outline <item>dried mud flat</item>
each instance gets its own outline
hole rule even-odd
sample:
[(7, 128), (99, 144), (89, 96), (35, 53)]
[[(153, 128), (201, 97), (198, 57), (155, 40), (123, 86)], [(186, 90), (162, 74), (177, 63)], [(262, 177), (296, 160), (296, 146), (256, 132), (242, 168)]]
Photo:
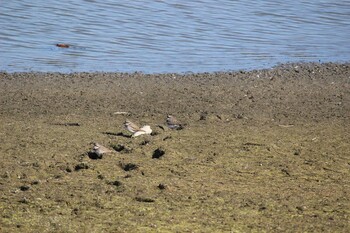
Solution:
[[(289, 64), (266, 70), (200, 74), (163, 74), (159, 75), (104, 73), (83, 73), (69, 74), (47, 73), (0, 73), (0, 232), (350, 232), (350, 147), (349, 143), (350, 103), (350, 64)], [(140, 124), (149, 124), (154, 131), (153, 135), (130, 138), (122, 126), (126, 118)], [(163, 129), (156, 125), (164, 125), (168, 112), (187, 124), (183, 130)], [(88, 155), (92, 142), (97, 142), (116, 151), (98, 158)], [(128, 117), (115, 112), (129, 112)]]

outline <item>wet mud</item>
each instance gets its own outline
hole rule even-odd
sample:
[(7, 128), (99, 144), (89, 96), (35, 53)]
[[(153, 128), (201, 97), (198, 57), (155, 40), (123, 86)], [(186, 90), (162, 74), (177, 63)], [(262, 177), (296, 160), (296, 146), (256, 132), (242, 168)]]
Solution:
[[(57, 73), (0, 73), (0, 232), (349, 232), (350, 202), (350, 64), (322, 64), (288, 64), (265, 70), (194, 74), (88, 73), (61, 74)], [(143, 135), (133, 138), (123, 125), (126, 118), (140, 125), (150, 125), (153, 131), (151, 135)], [(175, 116), (184, 125), (182, 130), (171, 130), (166, 126), (167, 114)], [(99, 143), (113, 152), (94, 156), (91, 152), (93, 143)]]

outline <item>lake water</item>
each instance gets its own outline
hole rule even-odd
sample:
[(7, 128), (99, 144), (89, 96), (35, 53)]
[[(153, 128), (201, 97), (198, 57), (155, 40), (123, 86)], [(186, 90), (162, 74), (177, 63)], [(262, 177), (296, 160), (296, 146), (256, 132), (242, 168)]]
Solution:
[[(297, 1), (269, 0), (264, 1), (238, 0), (163, 1), (159, 0), (147, 1), (142, 0), (126, 1), (62, 0), (58, 1), (46, 0), (14, 0), (12, 1), (1, 1), (0, 12), (0, 70), (9, 72), (20, 71), (52, 71), (65, 72), (88, 71), (111, 71), (128, 72), (141, 71), (147, 73), (182, 72), (207, 72), (246, 69), (267, 68), (280, 63), (301, 61), (330, 62), (350, 61), (350, 1), (313, 0), (309, 1), (295, 0)], [(60, 48), (56, 46), (57, 42), (69, 44), (70, 48)]]

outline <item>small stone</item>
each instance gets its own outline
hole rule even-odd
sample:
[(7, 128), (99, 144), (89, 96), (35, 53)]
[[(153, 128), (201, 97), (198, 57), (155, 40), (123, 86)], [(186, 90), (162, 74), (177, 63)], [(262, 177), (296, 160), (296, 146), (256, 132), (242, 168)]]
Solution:
[(21, 186), (19, 187), (21, 191), (26, 191), (30, 189), (30, 187), (26, 185)]
[(160, 190), (162, 190), (166, 189), (167, 186), (165, 184), (161, 183), (157, 186)]
[(165, 151), (159, 148), (157, 149), (153, 152), (152, 158), (154, 159), (158, 159), (164, 155), (165, 153)]

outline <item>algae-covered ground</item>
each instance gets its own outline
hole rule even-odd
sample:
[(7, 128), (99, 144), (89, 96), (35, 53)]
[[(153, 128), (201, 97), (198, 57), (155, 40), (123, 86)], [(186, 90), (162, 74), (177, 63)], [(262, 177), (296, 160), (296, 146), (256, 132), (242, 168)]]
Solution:
[[(48, 73), (0, 73), (0, 232), (350, 232), (350, 64), (322, 64), (288, 64), (265, 70), (194, 74), (168, 74), (78, 73), (70, 74)], [(149, 124), (153, 130), (153, 134), (132, 138), (122, 125), (126, 118), (140, 125)], [(116, 151), (97, 158), (88, 155), (94, 141)], [(165, 124), (167, 113), (175, 116), (186, 126), (181, 130), (169, 130)], [(162, 155), (154, 151), (164, 151)]]

